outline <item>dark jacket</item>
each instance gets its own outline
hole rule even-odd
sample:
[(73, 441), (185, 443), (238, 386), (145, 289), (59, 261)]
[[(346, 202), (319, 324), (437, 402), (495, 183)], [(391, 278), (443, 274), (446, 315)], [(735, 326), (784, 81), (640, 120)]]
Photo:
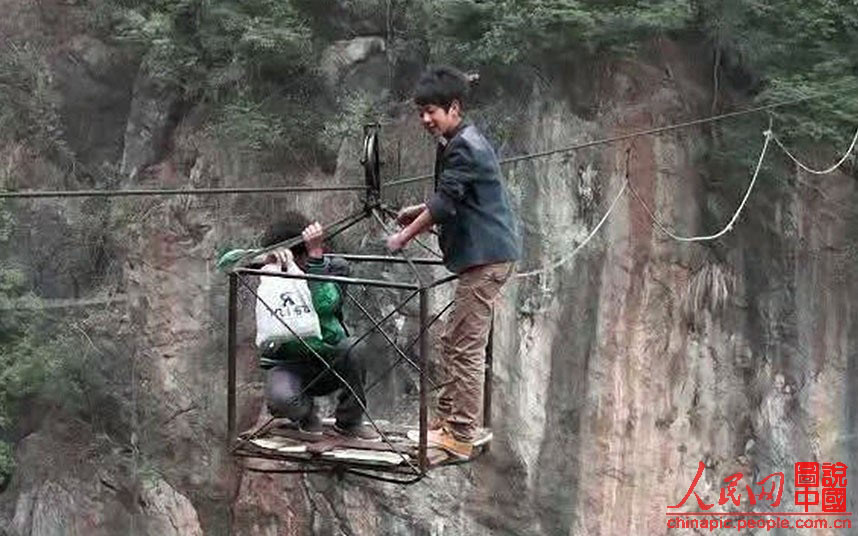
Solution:
[[(337, 353), (336, 346), (349, 335), (343, 319), (342, 308), (343, 302), (342, 289), (338, 283), (323, 281), (308, 281), (308, 286), (311, 293), (314, 307), (319, 318), (321, 336), (303, 339), (306, 344), (324, 358), (331, 359)], [(267, 368), (285, 362), (316, 361), (316, 357), (299, 340), (291, 340), (263, 348), (260, 353), (260, 367)], [(319, 259), (309, 258), (306, 273), (320, 275), (348, 276), (351, 269), (345, 260), (336, 257)]]
[(426, 204), (434, 221), (440, 225), (439, 240), (446, 267), (452, 272), (459, 273), (476, 266), (517, 260), (520, 256), (520, 241), (495, 152), (484, 136), (472, 124), (463, 122), (444, 147), (439, 144), (435, 168), (435, 194)]

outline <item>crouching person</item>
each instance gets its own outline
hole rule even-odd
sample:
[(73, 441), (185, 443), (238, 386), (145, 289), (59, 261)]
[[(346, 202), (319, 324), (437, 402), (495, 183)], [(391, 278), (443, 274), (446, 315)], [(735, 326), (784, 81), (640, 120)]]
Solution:
[[(265, 396), (269, 410), (274, 417), (291, 419), (305, 433), (322, 435), (322, 422), (313, 397), (328, 395), (339, 390), (334, 430), (343, 436), (366, 440), (378, 440), (379, 436), (373, 428), (363, 423), (365, 368), (358, 348), (352, 348), (353, 338), (348, 336), (342, 313), (343, 297), (340, 286), (334, 282), (291, 279), (263, 277), (260, 288), (266, 280), (291, 281), (297, 290), (293, 292), (268, 292), (271, 311), (257, 302), (257, 343), (260, 354), (260, 366), (266, 370)], [(323, 227), (317, 223), (308, 224), (306, 218), (296, 213), (289, 213), (284, 219), (272, 226), (264, 237), (263, 246), (269, 246), (302, 234), (304, 242), (287, 250), (278, 251), (266, 257), (263, 269), (295, 273), (299, 270), (309, 274), (347, 276), (350, 268), (342, 259), (323, 257)], [(313, 323), (318, 317), (317, 326), (303, 333), (300, 341), (288, 333), (281, 337), (260, 337), (264, 322), (283, 324), (271, 315), (272, 311), (287, 324), (302, 325), (301, 313), (310, 313)], [(348, 387), (330, 370), (334, 371), (348, 383)]]

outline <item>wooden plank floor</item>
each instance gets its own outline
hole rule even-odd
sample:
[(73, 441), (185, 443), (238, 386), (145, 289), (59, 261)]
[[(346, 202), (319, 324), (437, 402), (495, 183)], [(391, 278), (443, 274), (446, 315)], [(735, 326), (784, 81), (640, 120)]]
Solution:
[[(236, 451), (246, 457), (258, 456), (269, 459), (281, 459), (295, 463), (321, 461), (346, 464), (353, 463), (363, 465), (393, 468), (418, 464), (418, 443), (406, 437), (415, 435), (415, 428), (392, 425), (383, 421), (377, 423), (389, 442), (360, 440), (341, 436), (333, 430), (333, 422), (328, 419), (323, 421), (325, 429), (322, 434), (309, 434), (301, 431), (291, 422), (277, 419), (251, 436), (252, 430), (240, 435)], [(430, 446), (428, 450), (430, 465), (435, 466), (461, 462), (441, 449)], [(477, 445), (472, 459), (480, 454), (491, 440), (491, 431), (485, 431)]]

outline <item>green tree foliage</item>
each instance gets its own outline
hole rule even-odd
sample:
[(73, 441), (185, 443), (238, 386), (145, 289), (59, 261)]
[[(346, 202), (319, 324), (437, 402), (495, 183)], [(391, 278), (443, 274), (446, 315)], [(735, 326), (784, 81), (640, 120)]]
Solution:
[(487, 64), (512, 64), (521, 62), (562, 60), (563, 56), (594, 52), (608, 48), (621, 49), (633, 46), (641, 39), (655, 32), (683, 29), (693, 17), (693, 11), (688, 0), (661, 0), (646, 2), (623, 0), (502, 0), (495, 2), (476, 0), (427, 0), (426, 5), (432, 27), (434, 51), (438, 56), (455, 56), (462, 60)]
[(19, 44), (8, 42), (0, 52), (0, 142), (16, 142), (25, 141), (33, 148), (50, 156), (60, 156), (68, 158), (71, 154), (64, 140), (61, 122), (57, 113), (50, 69), (45, 60), (34, 47), (28, 44)]
[(267, 0), (236, 1), (232, 0), (166, 0), (127, 3), (120, 0), (113, 4), (110, 29), (118, 39), (137, 44), (145, 49), (147, 65), (153, 75), (182, 86), (188, 95), (202, 92), (209, 96), (226, 87), (267, 76), (288, 77), (311, 61), (311, 34), (289, 1)]
[(653, 35), (668, 34), (690, 43), (706, 38), (712, 46), (713, 58), (700, 58), (713, 66), (713, 80), (721, 91), (730, 86), (739, 87), (760, 103), (831, 93), (832, 97), (777, 112), (780, 130), (798, 143), (823, 140), (828, 144), (843, 143), (858, 116), (858, 55), (854, 51), (858, 38), (858, 3), (854, 0), (789, 0), (762, 3), (756, 0), (667, 0), (651, 1), (627, 0), (501, 0), (493, 3), (481, 0), (427, 0), (424, 5), (434, 57), (475, 67), (542, 65), (595, 54), (622, 54)]
[(7, 442), (0, 441), (0, 490), (3, 489), (11, 476), (15, 466), (15, 464), (11, 446)]
[(858, 109), (858, 57), (855, 53), (855, 46), (858, 41), (858, 3), (854, 0), (786, 0), (775, 2), (758, 2), (750, 0), (704, 0), (698, 7), (698, 17), (724, 59), (721, 66), (741, 68), (755, 82), (751, 88), (760, 102), (773, 102), (814, 95), (831, 95), (806, 104), (776, 112), (780, 129), (797, 143), (822, 142), (841, 145), (850, 132), (854, 132)]
[(303, 149), (308, 147), (305, 127), (310, 119), (299, 105), (302, 98), (317, 98), (316, 79), (313, 66), (314, 52), (312, 35), (305, 21), (288, 0), (161, 0), (142, 2), (123, 0), (102, 0), (92, 14), (98, 30), (107, 38), (138, 47), (143, 57), (143, 67), (151, 78), (180, 91), (183, 102), (188, 105), (200, 105), (209, 112), (207, 131), (227, 144), (250, 150), (273, 150), (292, 143)]
[[(710, 40), (714, 51), (713, 66), (714, 85), (722, 90), (732, 87), (745, 92), (759, 105), (808, 97), (818, 97), (803, 103), (773, 110), (769, 116), (751, 116), (712, 127), (718, 135), (710, 153), (709, 167), (715, 176), (727, 177), (723, 184), (736, 191), (745, 185), (757, 160), (763, 132), (770, 119), (778, 136), (807, 162), (818, 167), (826, 166), (843, 153), (858, 124), (858, 57), (854, 53), (854, 45), (858, 40), (858, 4), (853, 0), (830, 1), (826, 0), (763, 2), (748, 0), (700, 0), (696, 24)], [(775, 182), (782, 186), (792, 186), (793, 165), (773, 147), (766, 160), (760, 180), (765, 184)], [(714, 218), (719, 219), (732, 209), (726, 207)], [(845, 169), (854, 171), (855, 155)]]
[[(17, 412), (16, 403), (39, 389), (43, 382), (46, 363), (38, 350), (38, 337), (35, 320), (38, 315), (38, 303), (34, 296), (27, 291), (28, 283), (23, 271), (10, 267), (5, 263), (0, 263), (0, 352), (0, 431), (8, 429), (11, 425)], [(0, 440), (0, 488), (10, 475), (14, 467), (10, 444)], [(0, 243), (6, 246), (13, 221), (4, 206), (0, 203)]]
[(13, 470), (14, 462), (10, 444), (2, 439), (10, 436), (21, 416), (33, 410), (31, 406), (36, 400), (42, 409), (52, 405), (63, 410), (65, 415), (95, 416), (99, 399), (104, 400), (106, 390), (106, 379), (103, 373), (103, 356), (96, 354), (89, 345), (68, 326), (75, 321), (73, 316), (58, 317), (47, 312), (42, 302), (32, 291), (32, 283), (24, 268), (5, 256), (14, 248), (9, 242), (14, 219), (4, 200), (0, 200), (0, 263), (0, 489)]

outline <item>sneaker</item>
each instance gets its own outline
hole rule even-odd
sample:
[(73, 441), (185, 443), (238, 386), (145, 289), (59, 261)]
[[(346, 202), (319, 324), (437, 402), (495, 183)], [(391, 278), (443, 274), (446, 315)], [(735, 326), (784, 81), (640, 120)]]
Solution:
[(333, 430), (342, 436), (349, 438), (367, 441), (381, 441), (381, 436), (372, 426), (362, 423), (346, 425), (336, 423)]
[(298, 422), (298, 430), (303, 433), (314, 435), (322, 435), (324, 431), (324, 427), (322, 421), (315, 412), (311, 412), (307, 417)]
[(442, 428), (435, 430), (429, 430), (427, 434), (427, 444), (430, 446), (435, 446), (460, 459), (469, 459), (472, 455), (474, 444), (470, 441), (461, 440), (457, 438), (446, 428)]

